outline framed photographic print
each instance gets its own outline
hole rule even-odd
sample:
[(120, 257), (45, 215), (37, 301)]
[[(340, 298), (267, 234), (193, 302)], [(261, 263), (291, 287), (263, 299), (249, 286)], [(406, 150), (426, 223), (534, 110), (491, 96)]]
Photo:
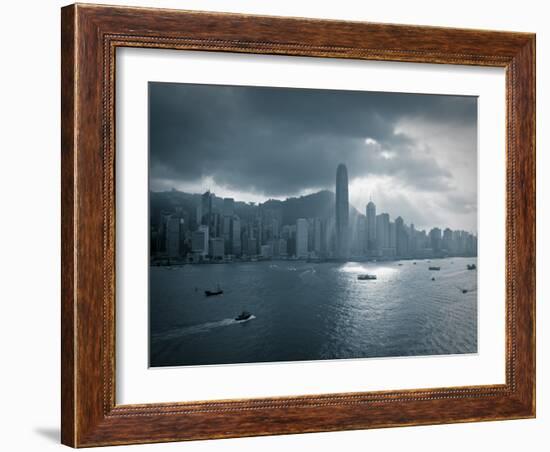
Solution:
[(75, 4), (62, 9), (62, 443), (78, 447), (535, 417), (535, 38), (532, 34)]

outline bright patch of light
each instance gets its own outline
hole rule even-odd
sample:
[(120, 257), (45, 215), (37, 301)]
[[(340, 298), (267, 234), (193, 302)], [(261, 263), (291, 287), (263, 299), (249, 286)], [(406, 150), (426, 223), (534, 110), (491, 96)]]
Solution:
[(385, 159), (393, 159), (395, 157), (395, 153), (394, 153), (387, 151), (383, 151), (379, 154)]
[(343, 273), (358, 274), (373, 274), (378, 277), (393, 274), (399, 271), (398, 269), (386, 266), (379, 266), (374, 263), (369, 265), (354, 263), (348, 263), (338, 269), (338, 271)]
[(367, 137), (365, 140), (365, 144), (370, 145), (377, 145), (378, 143), (378, 141), (370, 137)]

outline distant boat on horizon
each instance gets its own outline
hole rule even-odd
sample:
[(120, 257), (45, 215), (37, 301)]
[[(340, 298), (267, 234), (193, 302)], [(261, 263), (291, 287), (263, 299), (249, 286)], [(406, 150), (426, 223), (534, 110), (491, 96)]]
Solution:
[(359, 280), (376, 280), (377, 278), (377, 276), (373, 274), (361, 274), (356, 278)]

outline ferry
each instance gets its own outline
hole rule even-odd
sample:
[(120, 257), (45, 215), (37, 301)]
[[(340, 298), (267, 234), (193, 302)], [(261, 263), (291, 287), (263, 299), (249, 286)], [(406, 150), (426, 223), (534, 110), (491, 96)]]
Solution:
[(359, 280), (376, 280), (377, 278), (377, 276), (372, 274), (361, 274), (356, 278)]
[(431, 266), (430, 265), (429, 270), (434, 271), (439, 271), (440, 269), (440, 267), (438, 266)]

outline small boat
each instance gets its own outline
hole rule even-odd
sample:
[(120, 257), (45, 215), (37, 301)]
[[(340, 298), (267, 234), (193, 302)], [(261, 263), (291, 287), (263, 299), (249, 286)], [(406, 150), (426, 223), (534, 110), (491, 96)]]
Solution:
[(205, 290), (205, 296), (209, 297), (210, 296), (214, 296), (223, 294), (223, 290), (221, 289), (219, 285), (218, 285), (216, 290)]
[(435, 281), (435, 277), (432, 277), (431, 280), (434, 281)]
[(467, 267), (468, 270), (476, 270), (477, 266), (476, 268), (476, 264), (468, 264)]
[(430, 265), (429, 270), (434, 271), (439, 271), (440, 269), (440, 267), (438, 266), (431, 266)]
[(465, 294), (469, 291), (466, 289), (461, 289), (461, 291), (464, 295)]
[(252, 315), (250, 312), (246, 311), (242, 311), (242, 313), (237, 316), (234, 320), (238, 321), (249, 320)]
[(372, 274), (361, 274), (356, 278), (359, 280), (376, 280), (377, 278), (377, 276)]

